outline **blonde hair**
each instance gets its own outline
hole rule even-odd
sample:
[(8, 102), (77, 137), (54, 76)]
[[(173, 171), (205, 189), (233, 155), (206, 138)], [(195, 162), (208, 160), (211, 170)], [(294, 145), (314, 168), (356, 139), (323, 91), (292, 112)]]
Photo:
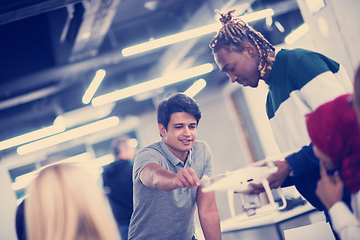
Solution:
[(260, 60), (258, 68), (259, 73), (262, 78), (265, 74), (266, 69), (271, 70), (275, 58), (271, 57), (271, 53), (275, 51), (275, 49), (270, 43), (267, 39), (265, 39), (261, 33), (255, 30), (249, 25), (245, 22), (240, 19), (233, 16), (235, 10), (232, 10), (225, 14), (219, 12), (217, 9), (216, 12), (220, 14), (221, 18), (219, 19), (223, 26), (221, 28), (211, 41), (209, 45), (213, 52), (214, 53), (224, 46), (235, 45), (241, 52), (243, 49), (243, 44), (247, 42), (251, 43), (256, 47)]
[(82, 239), (103, 240), (113, 240), (120, 239), (117, 227), (109, 205), (105, 195), (90, 174), (81, 168), (68, 163), (57, 163), (49, 166), (40, 171), (38, 175), (29, 186), (27, 190), (28, 197), (25, 201), (25, 213), (27, 234), (28, 240), (78, 240)]

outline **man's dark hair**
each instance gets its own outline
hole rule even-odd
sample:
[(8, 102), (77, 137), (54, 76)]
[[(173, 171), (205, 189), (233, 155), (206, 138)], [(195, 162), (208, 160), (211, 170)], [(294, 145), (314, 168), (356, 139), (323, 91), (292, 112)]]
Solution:
[(111, 151), (112, 153), (115, 157), (120, 154), (121, 149), (122, 147), (127, 145), (127, 141), (131, 138), (129, 136), (125, 135), (124, 135), (113, 139), (111, 143)]
[(157, 120), (159, 125), (160, 123), (164, 126), (167, 131), (168, 128), (168, 124), (170, 120), (172, 114), (178, 112), (185, 112), (190, 114), (194, 116), (198, 124), (199, 121), (201, 117), (201, 112), (198, 103), (192, 98), (183, 93), (175, 93), (169, 97), (162, 100), (158, 103), (157, 108)]

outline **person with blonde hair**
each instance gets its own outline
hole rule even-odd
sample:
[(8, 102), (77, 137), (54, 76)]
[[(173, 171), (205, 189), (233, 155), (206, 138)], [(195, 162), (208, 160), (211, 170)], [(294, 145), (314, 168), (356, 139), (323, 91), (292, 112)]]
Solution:
[(120, 239), (117, 229), (115, 221), (105, 195), (90, 174), (81, 168), (69, 163), (61, 163), (51, 165), (41, 170), (31, 183), (27, 189), (27, 198), (25, 204), (25, 217), (28, 240), (115, 240)]

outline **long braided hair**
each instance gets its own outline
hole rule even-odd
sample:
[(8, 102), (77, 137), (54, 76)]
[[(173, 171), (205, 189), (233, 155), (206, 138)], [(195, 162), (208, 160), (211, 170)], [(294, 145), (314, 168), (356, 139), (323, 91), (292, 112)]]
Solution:
[(243, 45), (245, 42), (249, 42), (256, 46), (259, 55), (260, 61), (258, 67), (259, 72), (260, 70), (260, 75), (262, 78), (265, 74), (266, 69), (271, 70), (273, 63), (275, 59), (269, 55), (276, 49), (271, 45), (267, 39), (265, 39), (261, 33), (255, 30), (245, 22), (238, 18), (233, 17), (234, 10), (229, 11), (227, 14), (221, 13), (218, 10), (214, 10), (220, 14), (221, 18), (219, 19), (223, 26), (221, 28), (211, 41), (209, 45), (215, 54), (218, 50), (225, 45), (229, 46), (232, 44), (237, 47), (242, 51), (243, 49)]

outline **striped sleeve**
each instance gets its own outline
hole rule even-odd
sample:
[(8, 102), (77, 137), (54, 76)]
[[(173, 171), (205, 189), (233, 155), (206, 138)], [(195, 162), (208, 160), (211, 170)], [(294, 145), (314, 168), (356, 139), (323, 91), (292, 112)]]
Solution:
[(324, 103), (332, 100), (341, 95), (352, 92), (352, 83), (343, 67), (336, 62), (320, 54), (314, 53), (304, 55), (296, 62), (295, 71), (296, 73), (294, 77), (295, 82), (304, 100), (312, 110), (314, 110)]

